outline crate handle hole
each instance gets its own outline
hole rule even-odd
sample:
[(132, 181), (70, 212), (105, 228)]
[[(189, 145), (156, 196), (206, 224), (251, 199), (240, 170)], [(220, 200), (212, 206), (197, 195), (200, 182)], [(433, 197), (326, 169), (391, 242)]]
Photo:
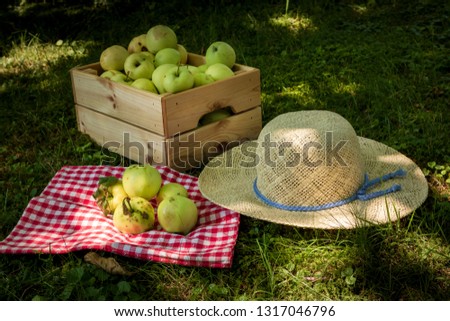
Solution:
[(199, 119), (198, 126), (202, 126), (219, 121), (220, 121), (233, 115), (234, 115), (234, 113), (231, 106), (228, 106), (223, 108), (214, 110), (210, 112), (205, 114)]

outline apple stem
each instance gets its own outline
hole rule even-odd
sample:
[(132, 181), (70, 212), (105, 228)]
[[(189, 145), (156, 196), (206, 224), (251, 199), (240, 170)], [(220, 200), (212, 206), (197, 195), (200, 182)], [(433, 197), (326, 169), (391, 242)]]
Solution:
[(130, 201), (131, 199), (129, 197), (125, 197), (123, 200), (123, 211), (124, 215), (126, 215), (131, 216), (132, 212), (132, 209)]

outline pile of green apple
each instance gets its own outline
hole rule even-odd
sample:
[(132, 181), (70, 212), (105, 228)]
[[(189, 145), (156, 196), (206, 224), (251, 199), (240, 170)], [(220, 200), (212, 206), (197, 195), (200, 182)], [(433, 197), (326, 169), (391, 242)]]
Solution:
[(155, 25), (149, 29), (147, 33), (136, 36), (129, 42), (128, 48), (118, 45), (113, 45), (105, 49), (100, 55), (100, 64), (103, 70), (100, 76), (118, 82), (131, 85), (131, 86), (158, 94), (175, 93), (228, 78), (234, 76), (233, 67), (237, 58), (232, 46), (222, 41), (213, 42), (208, 48), (205, 55), (205, 64), (198, 66), (188, 64), (188, 53), (185, 47), (179, 43), (176, 34), (170, 27), (163, 25)]
[(152, 204), (152, 200), (156, 202), (157, 206), (156, 210), (158, 222), (166, 232), (186, 235), (196, 226), (198, 218), (198, 210), (194, 201), (189, 198), (188, 191), (183, 185), (173, 182), (162, 184), (162, 178), (157, 169), (149, 164), (143, 165), (131, 165), (124, 170), (121, 179), (113, 176), (101, 177), (98, 182), (98, 186), (93, 196), (98, 206), (106, 216), (112, 215), (113, 224), (121, 233), (137, 234), (152, 230), (155, 226), (155, 209)]

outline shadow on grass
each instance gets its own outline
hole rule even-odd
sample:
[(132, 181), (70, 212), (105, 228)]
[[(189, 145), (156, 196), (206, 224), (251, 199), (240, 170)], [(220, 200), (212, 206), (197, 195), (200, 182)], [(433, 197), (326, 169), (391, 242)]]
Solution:
[[(340, 231), (328, 231), (296, 228), (273, 224), (241, 217), (240, 235), (235, 259), (237, 264), (232, 269), (234, 274), (250, 273), (257, 282), (244, 284), (249, 288), (256, 287), (259, 291), (262, 298), (271, 299), (270, 292), (276, 300), (333, 300), (448, 300), (450, 296), (450, 284), (448, 277), (450, 272), (448, 244), (445, 239), (437, 235), (424, 233), (408, 226), (412, 218), (408, 217), (392, 225), (385, 225)], [(265, 263), (262, 254), (255, 250), (254, 243), (266, 244), (264, 256), (269, 261)], [(349, 268), (351, 274), (346, 274)], [(349, 276), (355, 279), (347, 280)]]
[[(356, 261), (358, 282), (356, 282), (354, 291), (363, 295), (366, 291), (374, 293), (382, 300), (448, 300), (450, 296), (450, 284), (448, 280), (450, 269), (448, 264), (449, 252), (442, 249), (449, 245), (434, 236), (413, 232), (405, 232), (406, 228), (390, 231), (383, 228), (371, 228), (356, 233), (360, 233), (356, 238), (356, 250), (355, 257), (360, 257)], [(361, 242), (361, 233), (365, 235)]]

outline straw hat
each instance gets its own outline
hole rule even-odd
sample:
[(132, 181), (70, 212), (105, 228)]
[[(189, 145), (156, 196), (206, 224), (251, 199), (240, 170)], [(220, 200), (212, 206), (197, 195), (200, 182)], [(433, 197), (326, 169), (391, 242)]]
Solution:
[(257, 140), (243, 143), (210, 160), (201, 173), (198, 182), (200, 190), (207, 199), (224, 207), (248, 216), (277, 223), (301, 227), (330, 229), (353, 228), (369, 224), (379, 224), (395, 221), (409, 214), (422, 204), (428, 195), (428, 187), (427, 182), (421, 170), (412, 160), (395, 150), (383, 144), (367, 138), (358, 137), (350, 123), (340, 115), (329, 111), (314, 111), (294, 112), (283, 114), (270, 121), (262, 130)]

